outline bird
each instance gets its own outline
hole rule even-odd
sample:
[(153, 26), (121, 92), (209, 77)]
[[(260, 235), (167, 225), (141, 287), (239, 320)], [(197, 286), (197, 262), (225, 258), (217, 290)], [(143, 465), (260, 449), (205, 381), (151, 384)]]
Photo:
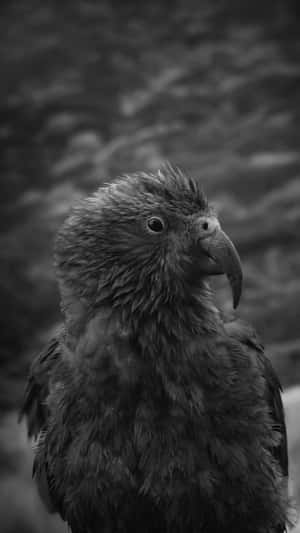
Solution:
[(60, 293), (63, 324), (53, 339), (32, 362), (20, 414), (26, 418), (29, 437), (34, 439), (33, 475), (40, 495), (49, 512), (58, 513), (74, 533), (283, 533), (286, 529), (288, 510), (287, 482), (288, 476), (287, 435), (279, 380), (254, 329), (243, 321), (230, 319), (217, 307), (209, 281), (211, 276), (225, 275), (230, 285), (234, 309), (239, 305), (242, 289), (242, 265), (237, 249), (222, 228), (215, 209), (210, 205), (199, 181), (168, 162), (156, 171), (125, 174), (106, 184), (74, 207), (58, 232), (54, 247), (55, 268)]

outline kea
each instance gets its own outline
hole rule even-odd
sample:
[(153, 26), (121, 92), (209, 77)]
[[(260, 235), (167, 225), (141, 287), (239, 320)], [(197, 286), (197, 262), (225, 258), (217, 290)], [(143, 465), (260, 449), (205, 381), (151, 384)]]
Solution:
[(221, 227), (215, 211), (209, 204), (199, 183), (174, 166), (166, 165), (156, 172), (125, 175), (106, 185), (74, 207), (58, 234), (55, 243), (55, 262), (64, 319), (63, 327), (32, 364), (21, 414), (26, 416), (29, 435), (35, 439), (33, 474), (41, 497), (50, 512), (58, 512), (74, 533), (278, 533), (285, 531), (287, 519), (287, 477), (288, 473), (287, 440), (280, 384), (260, 341), (251, 327), (240, 321), (228, 321), (216, 306), (209, 284), (209, 276), (226, 274), (231, 287), (234, 308), (239, 304), (242, 286), (241, 261), (234, 245)]

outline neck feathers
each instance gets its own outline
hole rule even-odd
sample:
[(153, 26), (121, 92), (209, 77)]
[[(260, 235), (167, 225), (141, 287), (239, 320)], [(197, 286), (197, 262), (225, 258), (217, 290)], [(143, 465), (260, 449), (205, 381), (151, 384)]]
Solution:
[(220, 321), (220, 313), (213, 304), (210, 290), (208, 286), (204, 284), (192, 294), (181, 299), (174, 296), (171, 300), (161, 301), (155, 305), (151, 303), (147, 306), (141, 302), (141, 306), (129, 297), (122, 303), (110, 301), (108, 296), (104, 290), (101, 300), (99, 296), (96, 304), (91, 304), (88, 299), (75, 297), (72, 290), (62, 286), (62, 305), (65, 316), (65, 324), (67, 333), (71, 343), (76, 347), (79, 339), (85, 338), (84, 344), (89, 350), (112, 335), (119, 337), (127, 337), (136, 340), (143, 351), (147, 351), (149, 346), (156, 347), (160, 352), (170, 342), (179, 342), (187, 335), (200, 335), (215, 332)]

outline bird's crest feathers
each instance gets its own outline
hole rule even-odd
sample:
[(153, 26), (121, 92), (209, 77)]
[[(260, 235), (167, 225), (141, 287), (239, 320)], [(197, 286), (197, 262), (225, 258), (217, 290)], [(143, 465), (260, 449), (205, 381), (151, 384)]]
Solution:
[(205, 210), (208, 206), (207, 200), (202, 188), (198, 182), (183, 172), (177, 167), (172, 166), (170, 163), (166, 163), (156, 172), (138, 172), (129, 175), (125, 174), (112, 184), (112, 193), (122, 192), (130, 194), (156, 197), (168, 203), (181, 205), (184, 210), (184, 203), (187, 202), (189, 206), (194, 205), (197, 210)]

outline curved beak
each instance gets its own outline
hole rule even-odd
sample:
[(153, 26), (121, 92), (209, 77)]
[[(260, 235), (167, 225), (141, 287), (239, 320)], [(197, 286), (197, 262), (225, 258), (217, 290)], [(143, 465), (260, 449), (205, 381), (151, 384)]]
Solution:
[(230, 282), (233, 298), (233, 307), (235, 308), (239, 305), (242, 289), (242, 282), (243, 276), (241, 262), (237, 250), (225, 232), (223, 232), (216, 217), (212, 216), (204, 216), (197, 219), (197, 245), (202, 251), (199, 265), (202, 273), (206, 275), (210, 275), (225, 274)]

